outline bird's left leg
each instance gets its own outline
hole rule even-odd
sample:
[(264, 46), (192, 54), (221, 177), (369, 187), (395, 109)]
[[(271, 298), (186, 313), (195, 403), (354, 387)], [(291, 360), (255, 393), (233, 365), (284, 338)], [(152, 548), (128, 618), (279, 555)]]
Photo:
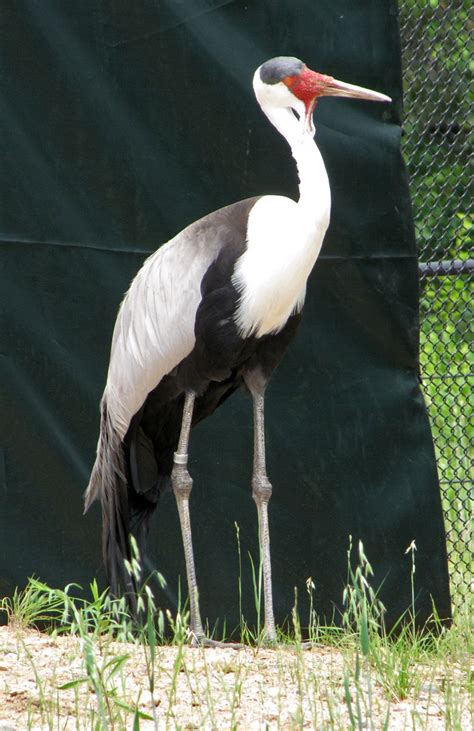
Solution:
[(254, 434), (254, 450), (252, 484), (252, 496), (257, 506), (259, 526), (259, 539), (262, 564), (264, 588), (264, 614), (265, 618), (264, 637), (266, 641), (274, 642), (276, 638), (276, 631), (274, 618), (272, 590), (270, 543), (268, 515), (268, 505), (272, 492), (272, 486), (267, 476), (266, 470), (265, 447), (264, 414), (264, 397), (266, 382), (260, 374), (254, 372), (245, 376), (245, 381), (251, 393), (253, 402)]

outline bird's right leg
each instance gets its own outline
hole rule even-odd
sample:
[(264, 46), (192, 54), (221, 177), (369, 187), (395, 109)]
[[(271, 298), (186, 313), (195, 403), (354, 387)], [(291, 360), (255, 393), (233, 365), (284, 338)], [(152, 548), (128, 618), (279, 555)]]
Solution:
[(190, 626), (194, 641), (199, 641), (204, 635), (199, 607), (199, 599), (193, 552), (191, 526), (189, 508), (189, 498), (192, 487), (192, 479), (187, 468), (189, 439), (193, 413), (195, 397), (194, 392), (186, 392), (183, 410), (181, 429), (177, 450), (174, 454), (174, 464), (171, 475), (171, 481), (177, 504), (181, 528), (185, 558), (190, 606)]
[(205, 637), (200, 615), (198, 590), (195, 569), (192, 542), (191, 526), (189, 508), (189, 498), (192, 487), (192, 479), (187, 468), (189, 439), (195, 399), (195, 393), (187, 392), (185, 397), (180, 435), (177, 450), (174, 454), (174, 464), (171, 475), (172, 487), (176, 498), (181, 527), (186, 566), (190, 608), (190, 627), (192, 635), (192, 644), (213, 647), (230, 647), (234, 649), (238, 649), (242, 646), (237, 643), (225, 643)]

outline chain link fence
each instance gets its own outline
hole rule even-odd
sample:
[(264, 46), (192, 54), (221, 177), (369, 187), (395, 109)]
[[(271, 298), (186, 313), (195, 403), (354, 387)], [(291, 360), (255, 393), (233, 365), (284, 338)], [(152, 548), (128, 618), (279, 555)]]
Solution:
[(471, 180), (468, 161), (471, 111), (469, 96), (473, 62), (470, 58), (469, 45), (472, 20), (469, 16), (470, 3), (463, 0), (399, 0), (400, 23), (404, 80), (404, 127), (403, 150), (408, 169), (420, 263), (420, 358), (423, 387), (431, 419), (444, 509), (453, 602), (454, 609), (459, 609), (471, 593), (474, 567), (472, 465), (472, 352), (470, 348), (474, 262), (472, 249)]

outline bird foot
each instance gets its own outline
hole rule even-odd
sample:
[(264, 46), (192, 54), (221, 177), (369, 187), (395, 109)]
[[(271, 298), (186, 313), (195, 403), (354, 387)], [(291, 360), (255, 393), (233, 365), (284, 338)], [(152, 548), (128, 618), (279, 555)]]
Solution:
[(297, 649), (300, 648), (304, 651), (309, 651), (316, 648), (320, 648), (324, 646), (320, 643), (312, 641), (305, 641), (300, 643), (300, 645), (297, 645)]
[(272, 635), (264, 634), (260, 641), (259, 640), (259, 645), (264, 648), (270, 649), (275, 648), (280, 644), (278, 640), (276, 635)]
[(229, 642), (220, 641), (209, 638), (204, 635), (198, 635), (194, 632), (190, 632), (190, 647), (214, 648), (231, 649), (236, 650), (243, 649), (244, 645), (239, 643)]
[(267, 649), (269, 650), (276, 649), (280, 646), (281, 648), (281, 644), (278, 640), (274, 639), (272, 639), (266, 638), (268, 639), (264, 639), (259, 643), (259, 647), (263, 649)]

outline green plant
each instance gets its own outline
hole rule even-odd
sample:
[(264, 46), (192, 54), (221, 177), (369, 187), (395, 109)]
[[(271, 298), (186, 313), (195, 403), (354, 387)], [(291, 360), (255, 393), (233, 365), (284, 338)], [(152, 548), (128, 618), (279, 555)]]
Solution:
[[(252, 646), (238, 651), (191, 648), (181, 618), (177, 634), (166, 636), (158, 621), (160, 614), (151, 590), (144, 589), (143, 604), (145, 612), (141, 627), (127, 637), (122, 630), (120, 640), (109, 621), (99, 624), (95, 618), (99, 604), (107, 606), (101, 593), (92, 590), (87, 600), (71, 597), (71, 587), (58, 591), (42, 585), (46, 596), (61, 597), (68, 607), (67, 618), (68, 636), (49, 625), (53, 638), (50, 644), (63, 642), (73, 665), (69, 677), (64, 674), (66, 658), (63, 652), (48, 676), (42, 657), (44, 645), (38, 633), (29, 634), (15, 626), (17, 663), (26, 656), (38, 695), (29, 702), (18, 724), (25, 728), (64, 728), (75, 718), (77, 728), (136, 730), (145, 722), (156, 728), (245, 728), (254, 725), (288, 728), (312, 727), (328, 731), (354, 729), (391, 729), (392, 715), (402, 699), (411, 710), (411, 722), (419, 730), (430, 731), (430, 715), (421, 713), (420, 704), (440, 712), (447, 728), (460, 730), (468, 727), (469, 698), (473, 690), (471, 659), (474, 648), (472, 635), (473, 607), (466, 603), (451, 627), (444, 627), (434, 615), (432, 623), (436, 631), (416, 632), (411, 617), (416, 613), (415, 554), (413, 543), (409, 548), (406, 561), (411, 561), (412, 604), (398, 633), (386, 633), (383, 628), (383, 608), (372, 584), (373, 578), (363, 544), (349, 551), (344, 625), (336, 632), (318, 624), (313, 614), (312, 636), (318, 640), (307, 652), (300, 641), (301, 627), (296, 594), (292, 633), (280, 634), (281, 642), (271, 649), (260, 646), (256, 635)], [(313, 587), (308, 579), (306, 590), (311, 594)]]
[(347, 551), (348, 573), (347, 584), (343, 592), (343, 603), (345, 608), (342, 619), (344, 626), (350, 631), (355, 631), (358, 635), (361, 654), (366, 658), (369, 654), (371, 638), (383, 628), (383, 618), (386, 610), (383, 604), (370, 584), (369, 580), (373, 575), (373, 570), (365, 554), (362, 540), (358, 544), (358, 563), (354, 571), (351, 564), (352, 544), (352, 537), (350, 536), (348, 552)]
[(31, 577), (23, 590), (15, 588), (12, 597), (4, 597), (0, 603), (0, 613), (4, 614), (9, 624), (15, 627), (24, 629), (28, 627), (39, 628), (40, 626), (47, 629), (54, 625), (61, 617), (65, 606), (61, 597), (44, 590), (45, 585)]

